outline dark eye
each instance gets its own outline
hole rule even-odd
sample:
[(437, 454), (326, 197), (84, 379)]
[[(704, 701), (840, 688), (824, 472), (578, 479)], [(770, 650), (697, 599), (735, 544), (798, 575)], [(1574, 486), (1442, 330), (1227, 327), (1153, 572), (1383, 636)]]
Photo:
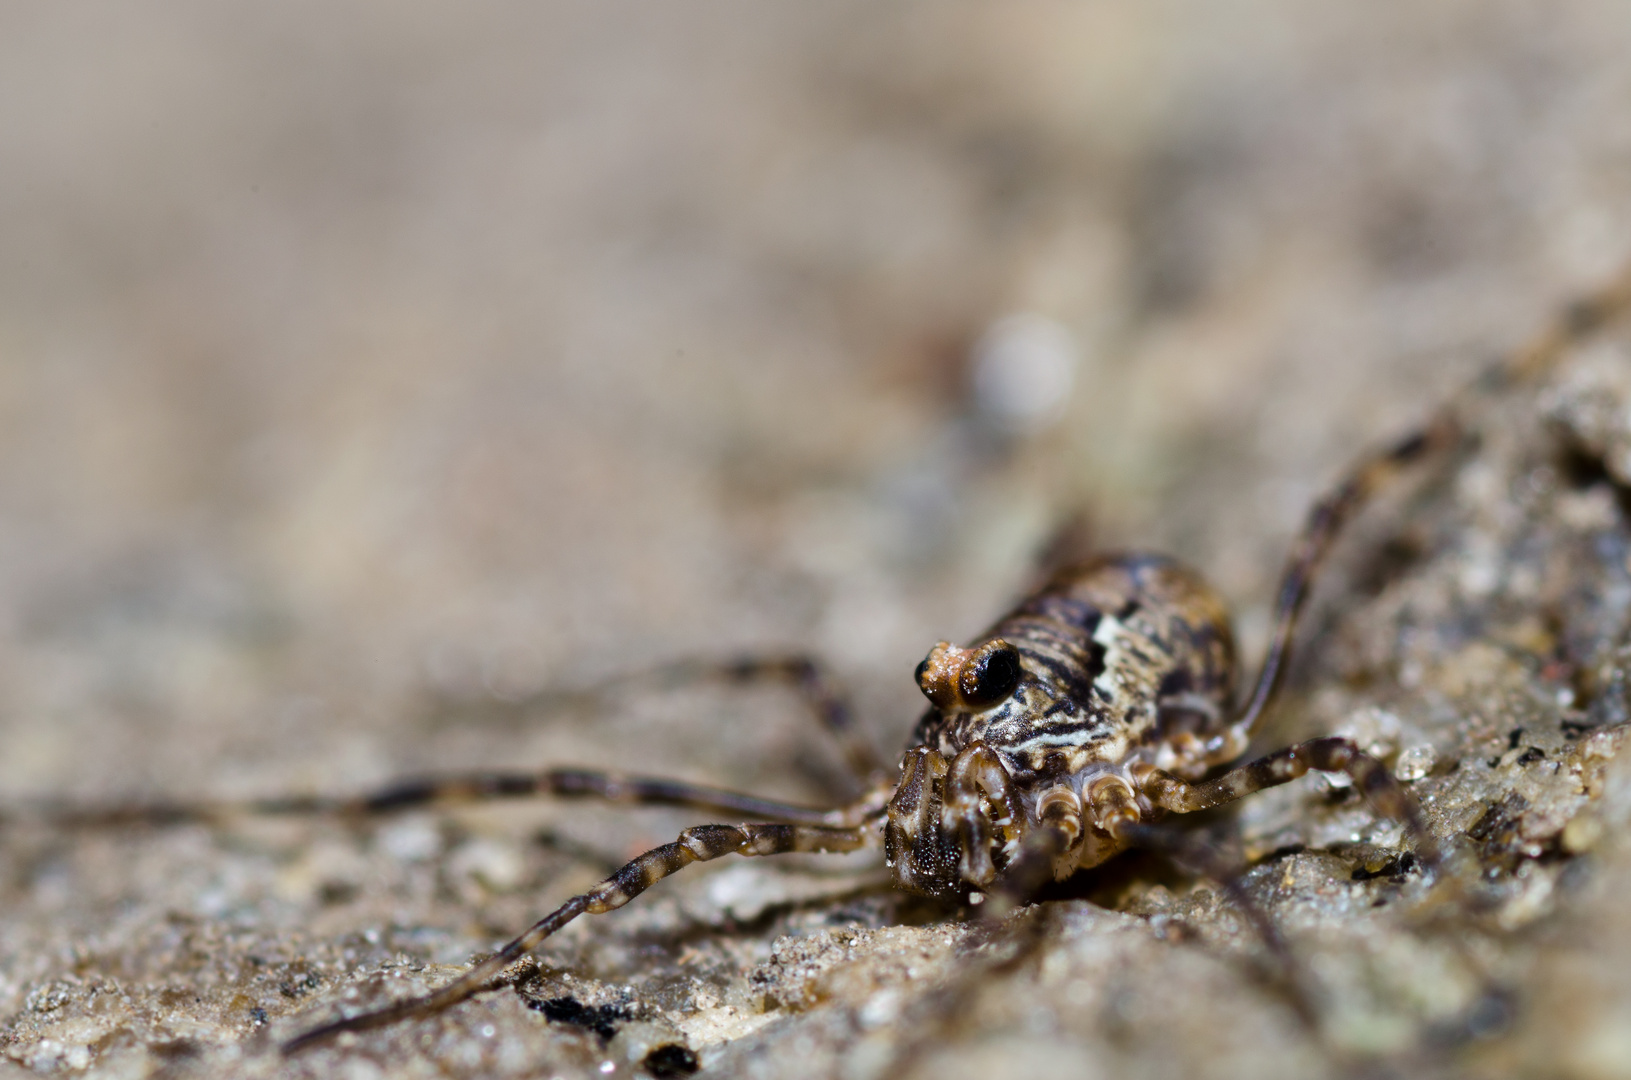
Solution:
[(988, 643), (964, 668), (959, 681), (962, 696), (967, 703), (976, 706), (990, 705), (1007, 697), (1017, 687), (1021, 673), (1019, 651), (1012, 645), (1001, 640)]

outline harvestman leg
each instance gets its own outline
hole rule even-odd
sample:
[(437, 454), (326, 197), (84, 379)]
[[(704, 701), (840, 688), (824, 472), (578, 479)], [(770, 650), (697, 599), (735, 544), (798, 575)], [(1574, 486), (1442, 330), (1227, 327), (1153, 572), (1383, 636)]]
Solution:
[(1390, 447), (1359, 460), (1345, 479), (1313, 507), (1283, 571), (1276, 603), (1274, 634), (1255, 687), (1211, 764), (1224, 764), (1243, 753), (1254, 727), (1274, 701), (1283, 682), (1299, 617), (1312, 583), (1338, 535), (1358, 511), (1401, 470), (1433, 452), (1450, 447), (1461, 438), (1462, 424), (1456, 414), (1460, 399), (1472, 390), (1502, 386), (1541, 375), (1571, 348), (1631, 308), (1631, 270), (1631, 266), (1596, 292), (1570, 304), (1551, 326), (1442, 406), (1423, 428)]
[(516, 708), (542, 707), (554, 704), (583, 702), (598, 704), (608, 698), (643, 686), (666, 690), (707, 681), (734, 684), (775, 683), (789, 688), (804, 700), (811, 713), (834, 740), (858, 791), (890, 772), (874, 748), (855, 725), (853, 713), (842, 684), (820, 661), (802, 654), (744, 656), (720, 661), (697, 659), (676, 661), (641, 673), (616, 677), (582, 690), (544, 690), (512, 704)]
[[(1339, 534), (1371, 497), (1407, 466), (1460, 441), (1459, 395), (1441, 407), (1422, 429), (1384, 450), (1361, 459), (1343, 482), (1314, 505), (1289, 557), (1277, 594), (1274, 633), (1254, 689), (1211, 760), (1218, 766), (1238, 757), (1282, 688), (1298, 622), (1312, 584)], [(1193, 783), (1154, 769), (1141, 778), (1140, 789), (1160, 809), (1179, 814), (1223, 806), (1255, 792), (1288, 783), (1311, 770), (1346, 773), (1377, 813), (1404, 824), (1422, 861), (1435, 870), (1443, 866), (1443, 851), (1428, 830), (1418, 804), (1381, 763), (1344, 737), (1322, 737), (1284, 748), (1204, 782)], [(1631, 308), (1631, 271), (1631, 266), (1596, 293), (1570, 305), (1546, 331), (1484, 374), (1469, 390), (1497, 388), (1542, 375), (1573, 346)], [(1291, 1003), (1311, 1026), (1315, 1018), (1303, 993), (1297, 990), (1299, 968), (1275, 925), (1240, 885), (1239, 873), (1220, 865), (1213, 854), (1158, 827), (1142, 824), (1135, 810), (1111, 816), (1110, 831), (1128, 844), (1174, 855), (1222, 884), (1281, 960), (1292, 989)]]
[(1441, 862), (1440, 850), (1428, 831), (1417, 804), (1380, 761), (1362, 752), (1351, 739), (1325, 736), (1282, 749), (1205, 782), (1189, 783), (1162, 771), (1152, 771), (1140, 782), (1141, 791), (1159, 807), (1170, 812), (1189, 813), (1225, 805), (1258, 791), (1288, 783), (1311, 770), (1346, 773), (1377, 813), (1400, 822), (1407, 828), (1423, 861), (1436, 868)]
[[(1314, 505), (1289, 557), (1277, 595), (1274, 634), (1253, 691), (1212, 758), (1219, 766), (1239, 756), (1283, 685), (1299, 618), (1312, 584), (1339, 534), (1371, 497), (1408, 466), (1459, 441), (1463, 425), (1456, 415), (1460, 394), (1438, 410), (1423, 428), (1388, 448), (1361, 459), (1340, 484)], [(1414, 801), (1393, 779), (1384, 766), (1344, 738), (1316, 739), (1272, 754), (1204, 783), (1190, 784), (1166, 774), (1152, 774), (1145, 782), (1145, 792), (1162, 808), (1179, 813), (1214, 807), (1302, 776), (1310, 769), (1348, 773), (1378, 812), (1405, 823), (1425, 860), (1435, 862), (1439, 855)], [(1568, 306), (1552, 326), (1487, 373), (1474, 387), (1505, 384), (1537, 376), (1554, 365), (1568, 349), (1631, 308), (1631, 267), (1598, 291)]]
[[(436, 802), (473, 802), (500, 798), (551, 795), (562, 797), (596, 797), (613, 802), (677, 806), (803, 824), (851, 824), (852, 816), (839, 811), (813, 809), (705, 786), (651, 777), (630, 776), (577, 769), (554, 769), (536, 773), (481, 771), (460, 775), (409, 779), (362, 798), (337, 802), (275, 800), (255, 806), (261, 812), (328, 810), (367, 813), (395, 810)], [(857, 790), (865, 790), (890, 774), (873, 748), (855, 726), (853, 714), (839, 680), (818, 661), (803, 655), (738, 657), (726, 661), (684, 660), (568, 695), (575, 698), (594, 701), (643, 683), (666, 689), (699, 682), (718, 681), (739, 684), (773, 681), (794, 689), (837, 744)], [(527, 700), (533, 703), (547, 702), (551, 695), (547, 692)]]
[[(1360, 460), (1347, 477), (1314, 505), (1288, 559), (1277, 596), (1275, 630), (1253, 691), (1212, 757), (1212, 764), (1223, 764), (1241, 756), (1253, 732), (1282, 689), (1298, 624), (1312, 584), (1341, 531), (1376, 493), (1408, 466), (1459, 441), (1462, 426), (1447, 405), (1424, 428), (1387, 448)], [(1205, 782), (1191, 783), (1156, 769), (1140, 778), (1140, 790), (1163, 811), (1188, 813), (1224, 805), (1252, 793), (1295, 780), (1310, 770), (1347, 773), (1377, 812), (1405, 824), (1423, 861), (1436, 868), (1441, 857), (1414, 800), (1394, 779), (1382, 763), (1364, 753), (1348, 738), (1326, 737), (1285, 748)], [(1179, 842), (1163, 840), (1159, 831), (1140, 822), (1135, 807), (1115, 816), (1109, 831), (1131, 844), (1195, 860), (1198, 854)], [(1198, 867), (1229, 888), (1248, 916), (1263, 929), (1269, 926), (1265, 915), (1246, 901), (1233, 875), (1218, 870), (1215, 858), (1208, 858)]]
[[(1462, 434), (1457, 397), (1439, 409), (1421, 429), (1387, 448), (1360, 459), (1344, 480), (1314, 505), (1289, 555), (1276, 597), (1274, 634), (1252, 692), (1211, 756), (1211, 764), (1222, 765), (1243, 754), (1258, 723), (1275, 702), (1283, 686), (1299, 620), (1312, 585), (1339, 535), (1371, 498), (1408, 467), (1459, 442)], [(1287, 783), (1313, 770), (1346, 773), (1378, 814), (1403, 823), (1421, 860), (1433, 869), (1442, 866), (1443, 856), (1416, 803), (1383, 765), (1346, 738), (1325, 736), (1279, 750), (1206, 781), (1193, 783), (1155, 769), (1142, 776), (1139, 788), (1162, 811), (1187, 814), (1228, 804), (1255, 792)], [(1244, 892), (1237, 869), (1222, 865), (1215, 853), (1166, 829), (1144, 823), (1129, 794), (1110, 788), (1088, 808), (1096, 824), (1129, 845), (1172, 855), (1219, 882), (1281, 960), (1293, 988), (1298, 981), (1288, 946), (1266, 913)], [(1631, 306), (1631, 268), (1597, 293), (1570, 306), (1551, 328), (1489, 372), (1475, 386), (1497, 386), (1540, 375), (1570, 348)], [(1313, 1016), (1304, 995), (1294, 991), (1290, 1000), (1307, 1021)], [(1014, 869), (1028, 870), (1023, 858)]]
[[(662, 778), (570, 768), (536, 771), (488, 770), (410, 778), (357, 797), (298, 796), (239, 802), (166, 803), (158, 802), (97, 808), (44, 808), (44, 816), (62, 826), (96, 826), (210, 821), (234, 813), (283, 815), (333, 813), (359, 815), (392, 812), (428, 805), (543, 796), (594, 798), (630, 805), (663, 805), (791, 823), (846, 825), (858, 820), (854, 811), (810, 808), (721, 789)], [(779, 682), (796, 690), (838, 744), (851, 777), (861, 791), (873, 788), (888, 774), (877, 754), (857, 729), (840, 683), (822, 665), (805, 656), (742, 657), (721, 662), (683, 661), (584, 690), (538, 695), (518, 704), (522, 707), (557, 700), (598, 702), (613, 693), (643, 683), (669, 688), (700, 681)]]
[(693, 862), (712, 860), (726, 855), (763, 856), (795, 852), (844, 852), (865, 846), (870, 835), (863, 829), (764, 823), (735, 825), (705, 825), (684, 830), (676, 841), (645, 852), (587, 892), (570, 899), (497, 952), (455, 980), (432, 993), (373, 1011), (331, 1022), (297, 1036), (281, 1047), (286, 1055), (343, 1032), (366, 1030), (435, 1013), (477, 994), (494, 977), (581, 914), (600, 914), (619, 908), (661, 880)]
[(1218, 765), (1237, 757), (1244, 751), (1254, 728), (1276, 699), (1284, 681), (1299, 620), (1313, 582), (1339, 534), (1371, 497), (1405, 468), (1433, 452), (1452, 446), (1460, 438), (1460, 425), (1448, 408), (1440, 412), (1427, 426), (1390, 447), (1361, 460), (1348, 476), (1312, 508), (1284, 569), (1276, 601), (1274, 634), (1254, 688), (1236, 720), (1230, 725), (1225, 744), (1212, 762)]
[(561, 768), (534, 772), (482, 771), (405, 780), (357, 797), (297, 796), (238, 802), (150, 803), (94, 808), (45, 809), (42, 813), (58, 826), (81, 827), (139, 824), (174, 824), (192, 821), (211, 821), (234, 814), (287, 815), (330, 814), (358, 816), (399, 811), (427, 805), (440, 805), (543, 796), (593, 798), (629, 805), (662, 805), (808, 825), (848, 825), (859, 811), (848, 808), (826, 810), (794, 805), (737, 792), (662, 778), (578, 769)]

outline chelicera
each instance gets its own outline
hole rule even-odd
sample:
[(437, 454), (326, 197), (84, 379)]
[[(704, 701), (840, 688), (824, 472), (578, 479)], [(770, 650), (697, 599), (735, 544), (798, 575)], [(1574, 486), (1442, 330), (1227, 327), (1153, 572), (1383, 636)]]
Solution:
[[(737, 823), (699, 825), (631, 861), (587, 892), (574, 896), (493, 954), (433, 993), (320, 1025), (284, 1044), (290, 1052), (334, 1036), (425, 1016), (466, 1000), (578, 916), (614, 911), (686, 865), (722, 857), (882, 849), (896, 886), (916, 893), (1000, 909), (1028, 900), (1042, 884), (1099, 864), (1132, 846), (1162, 846), (1154, 821), (1224, 805), (1316, 770), (1346, 774), (1377, 812), (1401, 822), (1423, 863), (1437, 865), (1437, 848), (1414, 801), (1383, 765), (1345, 737), (1316, 738), (1241, 764), (1251, 737), (1281, 690), (1301, 610), (1318, 570), (1343, 527), (1398, 471), (1462, 439), (1461, 400), (1453, 397), (1420, 431), (1360, 461), (1311, 511), (1280, 579), (1271, 644), (1248, 694), (1237, 693), (1237, 659), (1229, 615), (1221, 598), (1196, 572), (1158, 554), (1102, 554), (1061, 572), (967, 646), (936, 643), (915, 672), (929, 705), (898, 764), (888, 768), (859, 736), (834, 682), (817, 663), (797, 656), (680, 667), (672, 675), (781, 680), (801, 690), (842, 749), (863, 794), (844, 806), (816, 809), (656, 778), (563, 769), (535, 772), (493, 772), (406, 782), (360, 799), (271, 801), (246, 807), (264, 812), (379, 811), (432, 802), (549, 794), (690, 807)], [(1507, 383), (1530, 377), (1631, 302), (1631, 275), (1571, 308), (1558, 324), (1481, 381)]]

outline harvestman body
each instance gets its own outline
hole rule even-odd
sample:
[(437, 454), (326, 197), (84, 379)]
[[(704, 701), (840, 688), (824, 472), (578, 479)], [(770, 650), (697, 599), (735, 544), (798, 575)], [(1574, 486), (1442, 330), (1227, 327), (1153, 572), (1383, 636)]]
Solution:
[[(1272, 643), (1249, 697), (1237, 704), (1234, 639), (1224, 602), (1198, 575), (1167, 557), (1144, 554), (1104, 555), (1061, 573), (967, 647), (938, 643), (916, 671), (917, 682), (930, 704), (896, 770), (884, 769), (856, 733), (832, 683), (817, 666), (804, 659), (751, 660), (712, 668), (681, 667), (674, 674), (786, 680), (804, 691), (863, 781), (864, 795), (849, 805), (821, 811), (673, 781), (571, 770), (519, 774), (491, 773), (409, 782), (357, 800), (287, 799), (249, 805), (259, 812), (378, 811), (434, 801), (548, 794), (687, 806), (757, 823), (700, 825), (633, 860), (594, 888), (573, 898), (454, 981), (425, 996), (324, 1024), (284, 1044), (287, 1053), (333, 1036), (430, 1014), (467, 999), (577, 916), (612, 911), (687, 864), (725, 856), (883, 849), (897, 886), (932, 897), (982, 901), (995, 912), (1027, 900), (1038, 887), (1137, 846), (1171, 847), (1150, 822), (1221, 805), (1316, 770), (1347, 773), (1377, 812), (1403, 822), (1422, 860), (1435, 865), (1438, 853), (1414, 802), (1382, 765), (1345, 738), (1316, 738), (1205, 779), (1238, 759), (1281, 686), (1299, 613), (1316, 572), (1344, 523), (1400, 468), (1460, 441), (1462, 427), (1454, 398), (1422, 430), (1390, 448), (1362, 459), (1343, 482), (1314, 507), (1281, 578)], [(1565, 349), (1631, 304), (1631, 274), (1571, 308), (1559, 324), (1491, 374), (1497, 383), (1527, 378), (1551, 365)], [(195, 809), (141, 811), (142, 817), (191, 816)]]

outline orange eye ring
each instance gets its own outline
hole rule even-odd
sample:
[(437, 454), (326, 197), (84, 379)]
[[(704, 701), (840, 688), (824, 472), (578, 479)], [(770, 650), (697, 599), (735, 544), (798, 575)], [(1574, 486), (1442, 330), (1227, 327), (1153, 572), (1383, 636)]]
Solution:
[(947, 642), (939, 642), (916, 669), (915, 677), (921, 691), (936, 707), (944, 710), (956, 707), (959, 695), (958, 676), (967, 652)]
[(1002, 639), (993, 639), (974, 649), (965, 649), (943, 642), (936, 645), (915, 672), (916, 681), (924, 694), (934, 705), (943, 710), (965, 707), (983, 708), (1002, 700), (1014, 691), (1023, 675), (1018, 649)]
[(963, 666), (958, 679), (958, 686), (963, 700), (970, 705), (980, 707), (992, 705), (1010, 695), (1018, 685), (1022, 671), (1018, 649), (1000, 638), (983, 644)]

